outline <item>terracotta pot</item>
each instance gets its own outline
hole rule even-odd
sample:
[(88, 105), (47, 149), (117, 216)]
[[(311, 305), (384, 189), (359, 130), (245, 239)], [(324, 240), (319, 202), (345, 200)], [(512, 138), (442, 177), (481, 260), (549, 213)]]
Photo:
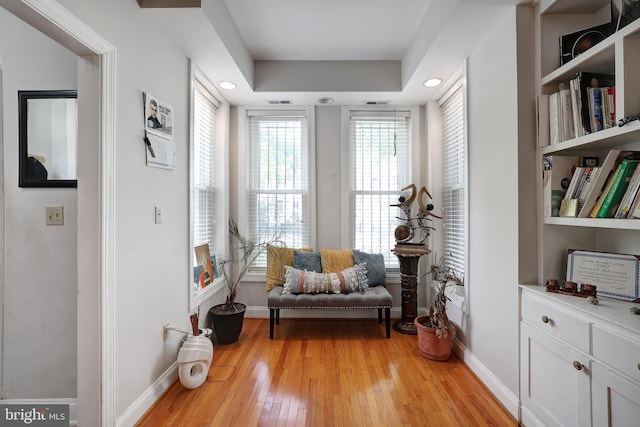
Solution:
[(439, 338), (436, 336), (435, 329), (422, 324), (429, 316), (418, 316), (414, 321), (417, 330), (419, 349), (420, 354), (424, 357), (431, 360), (442, 361), (448, 360), (450, 358), (452, 342), (452, 337), (450, 333), (446, 338)]
[(213, 306), (209, 311), (212, 321), (215, 338), (218, 344), (229, 344), (237, 342), (239, 338), (242, 329), (244, 316), (246, 309), (246, 305), (239, 303), (234, 303), (235, 307), (235, 310), (226, 310), (226, 305), (224, 304)]

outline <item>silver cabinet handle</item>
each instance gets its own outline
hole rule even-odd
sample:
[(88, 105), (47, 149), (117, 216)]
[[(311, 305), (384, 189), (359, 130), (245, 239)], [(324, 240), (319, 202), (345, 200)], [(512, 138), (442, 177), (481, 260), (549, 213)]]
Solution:
[(583, 369), (583, 365), (578, 361), (573, 361), (573, 367), (577, 370), (579, 371)]
[(546, 324), (549, 323), (550, 319), (548, 316), (544, 315), (542, 317), (542, 322)]

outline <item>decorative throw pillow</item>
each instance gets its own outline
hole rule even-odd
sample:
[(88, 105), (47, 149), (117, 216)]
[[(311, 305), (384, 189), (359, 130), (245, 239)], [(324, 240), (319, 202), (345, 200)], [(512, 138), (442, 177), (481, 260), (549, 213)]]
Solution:
[(366, 265), (362, 264), (358, 264), (343, 270), (337, 273), (329, 273), (333, 280), (338, 280), (341, 292), (349, 292), (356, 291), (363, 292), (368, 288), (367, 277), (367, 272)]
[(320, 249), (321, 255), (322, 272), (325, 273), (339, 272), (347, 268), (354, 266), (353, 251), (351, 250), (340, 250)]
[(368, 281), (368, 286), (373, 287), (386, 284), (386, 271), (383, 254), (372, 254), (356, 250), (353, 251), (354, 262), (356, 265), (364, 263), (366, 265)]
[(321, 293), (326, 293), (333, 292), (333, 288), (329, 289), (330, 284), (328, 275), (311, 271), (302, 270), (289, 266), (284, 266), (285, 272), (285, 281), (283, 287), (283, 294), (299, 294), (306, 293), (310, 294)]
[(282, 294), (299, 294), (306, 293), (310, 294), (321, 293), (346, 293), (354, 291), (363, 291), (367, 289), (366, 267), (361, 264), (346, 269), (337, 273), (318, 273), (310, 271), (300, 270), (290, 266), (285, 266), (285, 281)]
[(272, 245), (267, 245), (267, 261), (266, 284), (266, 292), (271, 291), (274, 287), (283, 285), (285, 272), (284, 267), (286, 265), (292, 266), (294, 262), (294, 250), (303, 251), (312, 251), (312, 248), (302, 248), (298, 249), (283, 247)]
[(300, 270), (304, 270), (321, 273), (322, 269), (320, 252), (307, 252), (294, 250), (294, 260), (293, 267)]

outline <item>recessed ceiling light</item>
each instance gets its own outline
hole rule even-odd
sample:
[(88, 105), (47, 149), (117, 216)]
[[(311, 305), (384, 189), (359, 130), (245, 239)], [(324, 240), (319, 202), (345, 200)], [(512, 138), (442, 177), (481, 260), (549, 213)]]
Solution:
[(235, 89), (237, 87), (235, 83), (227, 81), (221, 81), (219, 85), (220, 85), (221, 88), (231, 90)]
[(439, 78), (429, 78), (431, 79), (427, 79), (424, 83), (424, 86), (429, 87), (434, 87), (439, 86), (442, 82), (443, 81)]
[(334, 102), (333, 98), (328, 97), (325, 97), (318, 99), (318, 103), (323, 104), (330, 104)]

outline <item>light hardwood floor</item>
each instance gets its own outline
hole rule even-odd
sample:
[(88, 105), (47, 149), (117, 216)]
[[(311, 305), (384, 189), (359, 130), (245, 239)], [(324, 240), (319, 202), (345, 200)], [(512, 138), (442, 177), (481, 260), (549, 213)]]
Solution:
[(499, 403), (488, 390), (454, 354), (448, 362), (429, 361), (418, 354), (416, 336), (400, 334), (392, 330), (391, 340), (385, 338), (384, 325), (378, 325), (376, 320), (295, 320), (283, 318), (276, 328), (274, 340), (269, 340), (269, 319), (245, 319), (242, 333), (238, 343), (214, 346), (213, 364), (207, 381), (198, 389), (188, 390), (177, 380), (135, 426), (382, 426), (518, 426), (517, 422)]

